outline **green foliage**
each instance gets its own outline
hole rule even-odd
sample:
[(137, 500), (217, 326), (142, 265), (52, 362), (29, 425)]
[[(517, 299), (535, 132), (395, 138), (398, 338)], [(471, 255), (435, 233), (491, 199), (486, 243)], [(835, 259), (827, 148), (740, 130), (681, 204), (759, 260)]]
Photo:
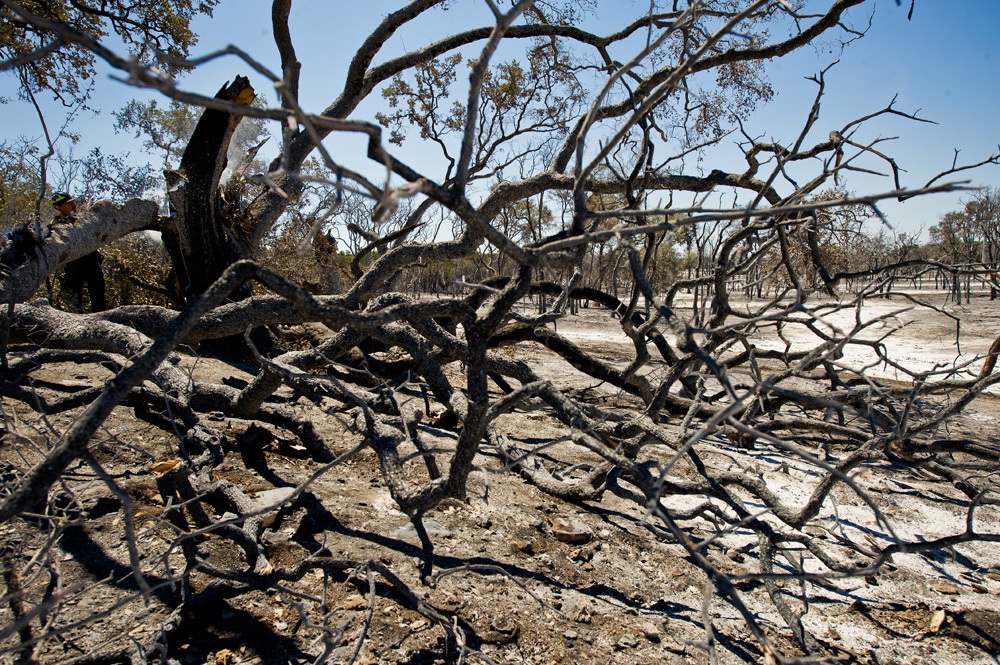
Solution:
[(134, 166), (127, 162), (128, 155), (107, 155), (98, 147), (81, 159), (74, 158), (71, 150), (68, 155), (59, 155), (55, 161), (62, 176), (53, 184), (43, 187), (40, 178), (40, 156), (42, 152), (36, 143), (24, 137), (15, 141), (0, 143), (0, 227), (8, 229), (33, 221), (37, 216), (46, 222), (52, 215), (47, 198), (55, 189), (70, 191), (81, 204), (102, 199), (121, 201), (142, 196), (156, 185), (157, 177), (149, 165)]
[(756, 108), (758, 104), (768, 102), (774, 97), (774, 92), (765, 75), (763, 62), (734, 62), (722, 65), (718, 69), (714, 87), (708, 87), (697, 91), (694, 106), (698, 109), (690, 138), (701, 140), (720, 138), (737, 119), (749, 116)]
[(553, 231), (554, 215), (549, 207), (540, 204), (534, 199), (524, 199), (513, 202), (502, 209), (498, 218), (495, 223), (510, 237), (516, 241), (526, 244), (538, 241), (547, 234)]
[[(488, 69), (483, 77), (478, 112), (482, 128), (477, 132), (472, 168), (473, 173), (484, 171), (491, 167), (501, 169), (511, 161), (507, 151), (523, 150), (529, 153), (565, 134), (569, 124), (579, 113), (583, 99), (583, 86), (575, 79), (578, 67), (554, 40), (531, 48), (522, 60), (511, 60), (499, 63)], [(380, 124), (391, 129), (390, 142), (401, 145), (406, 136), (406, 127), (418, 129), (420, 138), (436, 142), (450, 162), (459, 145), (446, 143), (449, 138), (462, 136), (467, 116), (464, 99), (451, 99), (449, 90), (457, 77), (457, 68), (464, 60), (459, 53), (416, 66), (410, 73), (396, 75), (381, 93), (389, 103), (392, 112), (375, 114)], [(471, 69), (475, 62), (467, 61)]]
[(654, 289), (665, 291), (674, 283), (684, 277), (686, 272), (694, 268), (697, 259), (691, 252), (687, 251), (683, 231), (689, 227), (684, 226), (677, 230), (662, 233), (655, 245), (655, 259), (652, 263), (649, 279)]
[(446, 133), (460, 131), (464, 123), (461, 107), (453, 108), (451, 113), (443, 113), (440, 106), (447, 101), (449, 88), (456, 78), (457, 67), (464, 60), (460, 54), (454, 54), (445, 58), (436, 58), (414, 67), (412, 83), (401, 75), (396, 75), (384, 89), (381, 95), (387, 100), (392, 111), (388, 113), (376, 113), (376, 118), (380, 124), (391, 129), (389, 142), (400, 146), (405, 138), (404, 125), (409, 124), (418, 128), (422, 139), (439, 139)]
[(942, 261), (958, 263), (973, 263), (979, 261), (994, 268), (1000, 258), (1000, 192), (995, 188), (987, 187), (980, 190), (963, 202), (963, 207), (959, 210), (946, 213), (939, 222), (928, 230), (933, 246), (935, 257)]
[(103, 268), (106, 280), (108, 305), (112, 307), (129, 304), (156, 305), (168, 307), (174, 305), (168, 294), (173, 281), (171, 274), (169, 258), (163, 244), (146, 234), (132, 234), (100, 249), (103, 260)]
[[(162, 168), (168, 169), (177, 167), (201, 114), (202, 109), (172, 100), (164, 109), (154, 100), (145, 103), (133, 100), (120, 110), (114, 113), (116, 131), (130, 132), (138, 139), (143, 140), (143, 145), (150, 153), (162, 153)], [(236, 200), (243, 197), (246, 184), (243, 180), (247, 174), (266, 170), (266, 165), (252, 154), (250, 164), (243, 164), (243, 160), (269, 135), (265, 120), (255, 118), (244, 118), (239, 124), (228, 149), (227, 156), (230, 165), (239, 171), (239, 183), (227, 183), (227, 205), (231, 208), (239, 208), (242, 214), (247, 206)], [(262, 95), (258, 95), (252, 105), (261, 109), (266, 106), (268, 100)], [(160, 177), (150, 174), (157, 184)], [(155, 183), (146, 188), (152, 189)]]
[(159, 181), (159, 176), (149, 164), (135, 166), (128, 163), (128, 153), (121, 155), (107, 155), (98, 147), (90, 151), (84, 158), (77, 160), (70, 157), (61, 161), (64, 182), (56, 184), (58, 189), (72, 192), (77, 199), (93, 201), (104, 199), (123, 201), (144, 196), (156, 187)]
[(36, 145), (23, 137), (17, 141), (0, 143), (0, 225), (9, 228), (29, 221), (36, 206), (40, 188), (38, 164), (39, 151)]
[[(94, 4), (77, 0), (21, 0), (20, 5), (29, 13), (47, 21), (61, 23), (98, 41), (114, 32), (138, 59), (147, 61), (156, 50), (175, 58), (185, 58), (198, 39), (188, 26), (196, 14), (211, 15), (219, 0), (107, 0)], [(95, 56), (79, 44), (68, 43), (18, 69), (23, 92), (47, 90), (66, 103), (87, 98), (85, 83), (94, 76)], [(0, 60), (30, 55), (51, 43), (58, 36), (33, 24), (27, 25), (17, 20), (11, 10), (3, 9), (0, 13)]]
[[(107, 306), (111, 308), (127, 305), (152, 305), (166, 307), (176, 307), (176, 302), (169, 292), (175, 284), (170, 268), (169, 258), (162, 243), (147, 234), (133, 234), (102, 247), (100, 251), (102, 269), (105, 279)], [(61, 288), (60, 271), (56, 271), (34, 296), (46, 298), (59, 307), (65, 307), (66, 303)], [(85, 309), (89, 309), (89, 294), (85, 293)]]
[(156, 100), (144, 103), (133, 99), (121, 110), (114, 112), (116, 131), (125, 131), (132, 132), (136, 138), (143, 139), (143, 146), (149, 150), (162, 152), (164, 166), (176, 164), (183, 152), (184, 148), (194, 129), (201, 111), (192, 106), (171, 100), (166, 108), (161, 108)]

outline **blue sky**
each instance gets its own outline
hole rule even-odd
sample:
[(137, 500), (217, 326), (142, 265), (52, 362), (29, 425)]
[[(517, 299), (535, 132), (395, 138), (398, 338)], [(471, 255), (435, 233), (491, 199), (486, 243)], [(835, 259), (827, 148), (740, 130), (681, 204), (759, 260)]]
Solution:
[[(858, 137), (899, 137), (882, 145), (906, 171), (903, 184), (915, 188), (941, 170), (949, 167), (958, 148), (960, 162), (977, 162), (996, 152), (1000, 143), (1000, 55), (996, 30), (1000, 23), (1000, 0), (917, 0), (912, 20), (907, 21), (908, 0), (899, 8), (893, 0), (878, 2), (869, 34), (840, 53), (804, 53), (772, 64), (771, 75), (775, 88), (781, 91), (774, 103), (757, 114), (762, 126), (779, 129), (785, 113), (801, 117), (816, 87), (802, 78), (831, 60), (840, 61), (826, 76), (827, 89), (817, 130), (821, 135), (851, 119), (882, 108), (897, 94), (896, 108), (939, 123), (925, 124), (894, 118), (874, 123)], [(945, 195), (908, 200), (905, 204), (885, 204), (892, 222), (907, 231), (925, 230), (944, 213), (958, 206), (960, 196)], [(1000, 167), (992, 166), (957, 175), (950, 179), (968, 179), (978, 186), (1000, 184)], [(889, 189), (889, 178), (868, 178), (852, 174), (847, 176), (848, 187), (859, 192)], [(863, 23), (862, 13), (854, 12), (855, 25)]]
[[(959, 161), (979, 161), (997, 149), (1000, 138), (1000, 55), (995, 30), (1000, 23), (1000, 0), (917, 0), (912, 21), (907, 21), (908, 0), (900, 8), (894, 0), (877, 0), (869, 35), (841, 52), (833, 47), (809, 48), (769, 65), (769, 77), (778, 94), (773, 102), (747, 118), (747, 128), (754, 136), (788, 142), (795, 138), (815, 94), (815, 85), (804, 79), (836, 60), (840, 61), (827, 75), (827, 92), (815, 131), (816, 141), (853, 118), (878, 110), (898, 94), (896, 108), (940, 123), (933, 126), (896, 118), (870, 124), (857, 138), (862, 142), (878, 137), (899, 137), (883, 146), (906, 171), (903, 184), (914, 188), (951, 163), (954, 149), (960, 149)], [(371, 0), (366, 3), (332, 3), (328, 0), (294, 0), (291, 27), (299, 57), (303, 62), (302, 105), (313, 112), (322, 109), (335, 95), (354, 47), (396, 3)], [(270, 2), (266, 0), (223, 0), (212, 19), (199, 19), (194, 28), (202, 37), (195, 53), (204, 53), (232, 43), (245, 49), (274, 71), (279, 69), (277, 53), (270, 35)], [(79, 118), (82, 137), (78, 155), (98, 144), (107, 150), (139, 150), (132, 138), (113, 134), (111, 112), (133, 98), (147, 95), (100, 75), (93, 104), (104, 112)], [(423, 45), (455, 26), (488, 23), (490, 16), (485, 4), (476, 0), (455, 0), (448, 11), (437, 11), (393, 37), (384, 50), (385, 58)], [(943, 195), (884, 206), (894, 226), (910, 232), (926, 231), (942, 214), (959, 206), (959, 196)], [(210, 95), (227, 79), (248, 69), (234, 58), (228, 58), (205, 67), (181, 84)], [(3, 108), (5, 120), (0, 137), (41, 134), (30, 106), (14, 100)], [(645, 0), (621, 0), (592, 19), (605, 32), (612, 31), (649, 7)], [(847, 188), (859, 192), (891, 190), (891, 179), (850, 174), (846, 179)], [(978, 184), (1000, 184), (1000, 167), (988, 167), (956, 177)], [(403, 158), (413, 160), (433, 159), (410, 141)], [(864, 26), (872, 9), (870, 4), (850, 16), (855, 27)], [(0, 96), (13, 97), (13, 78), (0, 76)], [(342, 140), (332, 146), (341, 154), (351, 154), (362, 146)], [(60, 125), (60, 109), (47, 104), (50, 127)], [(370, 119), (378, 104), (363, 105), (356, 117)], [(263, 79), (255, 79), (256, 88), (274, 98)], [(739, 169), (738, 161), (720, 168)]]

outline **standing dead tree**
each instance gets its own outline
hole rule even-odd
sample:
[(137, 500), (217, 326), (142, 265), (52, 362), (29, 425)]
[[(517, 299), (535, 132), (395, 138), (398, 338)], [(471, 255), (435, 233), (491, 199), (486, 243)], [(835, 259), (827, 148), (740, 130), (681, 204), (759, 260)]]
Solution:
[[(443, 554), (428, 513), (454, 500), (489, 504), (489, 486), (474, 482), (477, 471), (514, 470), (543, 493), (599, 516), (610, 499), (627, 504), (628, 525), (677, 548), (704, 584), (703, 638), (692, 641), (707, 657), (818, 662), (842, 655), (809, 622), (810, 599), (816, 590), (885, 573), (895, 556), (1000, 541), (977, 517), (996, 506), (996, 441), (952, 437), (947, 427), (1000, 376), (961, 362), (923, 370), (899, 361), (887, 348), (889, 316), (865, 317), (865, 304), (890, 293), (895, 273), (916, 263), (886, 263), (865, 271), (837, 270), (818, 245), (842, 208), (878, 210), (880, 201), (957, 190), (961, 184), (935, 184), (957, 166), (918, 189), (903, 190), (895, 163), (864, 135), (867, 120), (884, 115), (918, 120), (890, 105), (815, 140), (825, 82), (798, 134), (785, 144), (744, 137), (744, 167), (686, 174), (684, 157), (719, 144), (729, 120), (770, 95), (760, 64), (823, 39), (852, 40), (845, 13), (865, 0), (836, 0), (812, 15), (779, 1), (707, 2), (644, 16), (609, 36), (589, 32), (568, 7), (522, 1), (506, 13), (487, 1), (492, 21), (375, 65), (380, 50), (397, 31), (430, 15), (442, 2), (417, 0), (386, 16), (353, 54), (343, 88), (327, 109), (311, 115), (299, 107), (299, 65), (288, 24), (291, 0), (274, 0), (272, 14), (282, 76), (234, 47), (187, 64), (233, 55), (279, 88), (280, 107), (252, 108), (243, 78), (211, 98), (183, 90), (157, 70), (116, 54), (89, 35), (32, 13), (30, 6), (1, 0), (5, 18), (91, 52), (137, 85), (207, 108), (172, 185), (172, 211), (161, 219), (141, 202), (105, 207), (67, 250), (52, 243), (2, 282), (12, 345), (0, 390), (6, 402), (0, 518), (5, 584), (0, 649), (19, 661), (142, 662), (235, 657), (206, 625), (224, 630), (234, 615), (261, 628), (246, 644), (258, 658), (357, 662), (363, 649), (383, 654), (376, 602), (418, 613), (440, 630), (442, 657), (490, 659), (485, 647), (517, 640), (504, 626), (482, 627), (430, 591), (460, 592), (459, 573), (502, 574), (524, 589), (535, 573), (492, 556)], [(347, 191), (370, 198), (375, 230), (409, 198), (415, 202), (397, 233), (364, 235), (374, 260), (352, 263), (356, 279), (341, 294), (314, 296), (285, 277), (244, 259), (317, 179), (336, 207)], [(183, 311), (132, 305), (90, 315), (64, 313), (31, 298), (48, 271), (118, 235), (141, 228), (161, 228), (191, 299)], [(923, 474), (965, 512), (946, 536), (902, 533), (858, 476), (862, 467)], [(282, 125), (283, 147), (246, 202), (225, 201), (219, 186), (231, 129), (244, 116), (272, 119)], [(351, 464), (367, 464), (412, 528), (419, 550), (368, 526), (347, 526), (349, 509), (323, 499)], [(255, 327), (321, 324), (326, 332), (314, 347), (262, 353), (249, 342), (244, 374), (204, 377), (194, 349)], [(461, 295), (431, 299), (392, 290), (395, 280), (424, 266), (486, 254), (503, 256), (509, 273), (455, 284)], [(380, 85), (400, 113), (382, 118), (398, 144), (412, 125), (443, 152), (440, 177), (400, 161), (382, 141), (382, 126), (352, 116)], [(580, 299), (612, 314), (629, 353), (610, 361), (554, 327)], [(667, 235), (689, 229), (707, 240), (702, 270), (653, 289), (655, 253)], [(539, 221), (545, 197), (563, 196), (566, 213), (558, 230), (507, 231), (494, 221), (512, 204), (536, 199)], [(898, 179), (884, 194), (819, 196), (833, 179), (870, 168), (870, 160), (885, 162)], [(368, 159), (388, 176), (381, 184), (333, 158), (322, 140), (341, 131), (368, 137)], [(583, 267), (612, 244), (627, 285), (616, 296), (599, 289)], [(409, 233), (436, 211), (455, 222), (454, 237), (408, 242)], [(683, 195), (735, 191), (739, 205), (725, 209), (673, 203)], [(97, 617), (118, 628), (139, 612), (151, 617), (152, 628), (129, 632), (96, 630)], [(775, 491), (771, 465), (800, 475), (795, 497)], [(543, 347), (566, 370), (552, 374), (518, 354)], [(668, 587), (650, 578), (643, 613), (669, 604)], [(546, 435), (527, 436), (513, 417), (542, 410)], [(740, 636), (721, 642), (718, 605), (734, 611)], [(838, 516), (847, 504), (869, 512), (872, 528), (862, 531)], [(446, 114), (458, 65), (469, 58), (469, 82)], [(267, 594), (288, 606), (280, 622), (254, 609)], [(517, 303), (543, 293), (553, 300), (543, 314), (525, 314)], [(764, 278), (781, 286), (769, 300), (742, 297)], [(71, 365), (88, 367), (86, 387), (60, 381)], [(328, 178), (304, 175), (305, 160), (319, 151)], [(720, 542), (749, 562), (739, 570), (719, 560)], [(576, 539), (575, 525), (553, 519), (548, 532)], [(146, 424), (141, 438), (120, 433), (125, 419)], [(517, 59), (496, 62), (508, 44), (528, 45)], [(360, 601), (340, 598), (343, 581), (358, 588)], [(696, 290), (707, 308), (693, 313), (686, 295)], [(875, 366), (892, 366), (902, 381), (879, 378)], [(70, 609), (81, 601), (94, 609), (83, 619)], [(36, 431), (24, 426), (29, 408), (39, 415)]]

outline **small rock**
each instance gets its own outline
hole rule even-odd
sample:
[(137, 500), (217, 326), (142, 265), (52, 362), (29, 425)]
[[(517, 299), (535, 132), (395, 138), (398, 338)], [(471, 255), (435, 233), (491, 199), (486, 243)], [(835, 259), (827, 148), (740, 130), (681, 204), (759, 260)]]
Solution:
[(678, 654), (686, 654), (686, 645), (677, 641), (668, 635), (663, 637), (661, 644), (665, 650)]
[(261, 538), (267, 545), (274, 546), (286, 545), (294, 534), (294, 531), (287, 529), (283, 529), (279, 531), (270, 530), (265, 531)]
[(645, 622), (640, 625), (640, 628), (645, 638), (652, 642), (657, 643), (661, 640), (660, 632), (656, 626), (649, 622)]
[(578, 520), (558, 517), (553, 519), (551, 528), (552, 534), (556, 539), (562, 542), (577, 544), (589, 542), (593, 538), (593, 533), (584, 523)]
[(496, 633), (501, 638), (494, 641), (500, 643), (505, 643), (515, 639), (519, 635), (520, 629), (519, 624), (512, 620), (508, 618), (498, 620), (490, 623), (490, 629)]
[(539, 519), (535, 519), (530, 522), (530, 527), (537, 530), (542, 530), (544, 527), (544, 522)]
[(598, 534), (598, 535), (602, 540), (606, 540), (610, 539), (612, 535), (610, 530), (606, 529), (602, 529)]
[(634, 635), (626, 634), (619, 639), (615, 646), (617, 650), (631, 649), (638, 645), (638, 639)]
[(514, 538), (510, 542), (512, 549), (529, 555), (533, 554), (534, 550), (534, 544), (530, 540)]
[(572, 630), (566, 630), (563, 635), (566, 639), (571, 640), (576, 640), (579, 636), (577, 632)]
[(946, 582), (934, 582), (930, 584), (931, 588), (939, 593), (946, 595), (959, 595), (962, 591), (960, 587)]
[(264, 527), (269, 527), (273, 525), (277, 518), (279, 511), (287, 506), (285, 505), (296, 492), (296, 488), (292, 487), (281, 487), (259, 492), (254, 500), (254, 510), (257, 511), (268, 509), (277, 504), (278, 508), (273, 508), (262, 516)]
[[(452, 533), (437, 521), (428, 519), (423, 521), (424, 528), (430, 537), (441, 537), (448, 538), (452, 537)], [(412, 523), (397, 530), (394, 534), (396, 538), (403, 539), (410, 539), (418, 537), (415, 528)]]
[(430, 622), (423, 619), (419, 619), (411, 623), (409, 627), (412, 632), (417, 632), (421, 631), (430, 626)]
[(941, 609), (935, 611), (931, 618), (929, 626), (929, 631), (933, 633), (939, 631), (946, 621), (947, 617), (945, 610)]
[(505, 620), (501, 619), (499, 623), (495, 622), (491, 622), (488, 629), (481, 630), (479, 636), (485, 644), (498, 645), (507, 644), (516, 641), (520, 633), (520, 625), (509, 619)]

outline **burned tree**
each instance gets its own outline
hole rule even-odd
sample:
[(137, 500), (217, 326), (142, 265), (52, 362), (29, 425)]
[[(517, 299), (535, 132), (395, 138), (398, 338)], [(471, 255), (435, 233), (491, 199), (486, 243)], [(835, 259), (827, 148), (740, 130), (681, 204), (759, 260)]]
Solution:
[[(577, 604), (579, 624), (597, 623), (587, 603), (604, 594), (637, 615), (688, 622), (703, 632), (683, 638), (712, 658), (790, 662), (842, 656), (812, 621), (812, 597), (890, 572), (900, 557), (969, 545), (993, 548), (1000, 537), (982, 527), (995, 513), (997, 440), (955, 435), (964, 410), (997, 382), (993, 343), (982, 357), (923, 368), (899, 359), (886, 343), (902, 310), (868, 316), (865, 304), (892, 293), (900, 271), (943, 267), (932, 259), (903, 257), (863, 268), (836, 261), (827, 244), (845, 210), (879, 215), (880, 201), (960, 189), (940, 179), (967, 168), (954, 165), (930, 182), (904, 191), (899, 168), (865, 132), (872, 117), (920, 120), (890, 104), (830, 132), (818, 132), (827, 71), (816, 76), (816, 100), (796, 135), (778, 142), (742, 134), (740, 167), (686, 172), (684, 158), (716, 146), (739, 115), (769, 97), (762, 64), (822, 39), (853, 39), (846, 11), (864, 0), (837, 0), (811, 15), (778, 1), (708, 2), (643, 16), (607, 35), (592, 33), (570, 7), (522, 1), (506, 13), (486, 2), (489, 21), (376, 64), (380, 51), (397, 31), (428, 18), (442, 2), (418, 0), (383, 18), (352, 56), (342, 90), (320, 114), (299, 107), (299, 65), (288, 24), (290, 0), (274, 0), (272, 18), (282, 75), (234, 48), (242, 63), (270, 78), (282, 95), (278, 108), (249, 107), (243, 78), (213, 97), (196, 95), (77, 31), (4, 0), (7, 11), (99, 56), (135, 84), (207, 108), (171, 185), (173, 210), (162, 220), (142, 201), (100, 208), (108, 217), (78, 231), (81, 253), (126, 230), (162, 227), (191, 297), (183, 311), (129, 305), (93, 315), (66, 314), (30, 298), (46, 272), (72, 254), (54, 245), (3, 283), (12, 344), (1, 390), (10, 410), (0, 513), (6, 539), (3, 649), (24, 658), (64, 660), (87, 620), (66, 619), (71, 593), (87, 598), (116, 622), (140, 602), (157, 624), (125, 641), (116, 631), (93, 631), (86, 642), (105, 662), (233, 657), (234, 642), (209, 637), (231, 630), (237, 616), (262, 628), (247, 644), (253, 658), (356, 662), (362, 653), (387, 654), (397, 611), (414, 634), (432, 626), (441, 640), (418, 648), (448, 661), (510, 655), (533, 639), (555, 654), (577, 633), (533, 620), (480, 622), (506, 601), (466, 585), (494, 574), (539, 600), (538, 616)], [(308, 195), (307, 186), (326, 190), (307, 238), (354, 233), (353, 282), (341, 293), (315, 296), (286, 276), (244, 259)], [(235, 219), (220, 182), (229, 135), (240, 117), (269, 118), (281, 126), (283, 146)], [(860, 470), (895, 479), (912, 471), (958, 508), (943, 535), (902, 530)], [(263, 353), (249, 341), (242, 366), (207, 372), (198, 346), (260, 326), (311, 326), (314, 342)], [(602, 311), (620, 343), (613, 354), (572, 335), (571, 302)], [(339, 132), (365, 136), (368, 159), (386, 178), (380, 183), (325, 149), (322, 139)], [(455, 295), (431, 298), (394, 289), (406, 276), (451, 263)], [(855, 195), (837, 189), (843, 178), (881, 163), (897, 178), (887, 192)], [(402, 162), (391, 148), (416, 134), (441, 150), (440, 174)], [(634, 648), (634, 619), (603, 620), (594, 657)], [(492, 504), (507, 497), (529, 491), (545, 517), (528, 530)], [(699, 247), (698, 269), (656, 272), (665, 243), (686, 244)], [(361, 103), (380, 89), (393, 110), (372, 123), (353, 117)], [(339, 206), (366, 196), (370, 225), (360, 226)], [(453, 236), (415, 235), (435, 215), (454, 224)], [(59, 379), (71, 364), (88, 368), (88, 383), (67, 388)], [(73, 554), (78, 585), (65, 592), (60, 553)], [(34, 440), (21, 424), (31, 410), (52, 427)], [(692, 583), (678, 590), (663, 573), (682, 560)], [(738, 204), (712, 209), (698, 194), (726, 191)], [(646, 576), (633, 590), (617, 588), (625, 566)], [(520, 304), (538, 294), (551, 298), (543, 314)], [(283, 600), (279, 620), (259, 609), (269, 597)], [(615, 294), (587, 266), (613, 270)], [(950, 312), (895, 290), (923, 312)], [(795, 480), (794, 490), (778, 491), (779, 473)], [(458, 543), (440, 523), (453, 513)], [(642, 631), (651, 644), (662, 637), (656, 626)], [(315, 152), (323, 168), (304, 168)], [(343, 598), (344, 581), (361, 593)]]
[[(221, 186), (221, 179), (228, 163), (227, 151), (241, 116), (221, 110), (209, 109), (202, 114), (186, 147), (178, 169), (166, 173), (171, 208), (170, 221), (162, 225), (164, 239), (178, 275), (182, 292), (188, 295), (203, 293), (221, 275), (225, 268), (239, 260), (250, 258), (250, 249), (241, 229), (236, 224), (231, 211), (226, 209), (225, 190)], [(246, 77), (237, 77), (232, 83), (228, 83), (216, 94), (215, 99), (239, 105), (249, 105), (256, 96)], [(245, 291), (234, 296), (246, 297), (249, 293)]]

